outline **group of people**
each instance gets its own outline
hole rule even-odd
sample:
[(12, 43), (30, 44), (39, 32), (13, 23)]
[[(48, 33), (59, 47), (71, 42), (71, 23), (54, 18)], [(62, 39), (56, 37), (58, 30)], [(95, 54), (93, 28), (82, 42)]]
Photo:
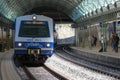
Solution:
[[(119, 41), (120, 39), (118, 35), (119, 34), (117, 34), (113, 32), (111, 35), (110, 41), (111, 43), (112, 51), (117, 52), (118, 52)], [(101, 47), (99, 51), (100, 52), (106, 52), (107, 50), (107, 41), (104, 35), (101, 35), (100, 44), (101, 42)], [(88, 39), (91, 46), (91, 47), (96, 46), (97, 40), (97, 38), (94, 34), (93, 36), (89, 36)]]
[[(118, 52), (119, 40), (120, 40), (117, 34), (113, 32), (111, 35), (110, 41), (111, 43), (112, 51), (117, 52)], [(106, 52), (106, 44), (104, 43), (108, 43), (107, 42), (104, 36), (102, 34), (101, 36), (101, 41), (100, 39), (101, 46), (101, 50), (100, 48), (99, 52)]]
[(119, 39), (118, 35), (113, 32), (111, 36), (111, 43), (112, 51), (118, 52)]

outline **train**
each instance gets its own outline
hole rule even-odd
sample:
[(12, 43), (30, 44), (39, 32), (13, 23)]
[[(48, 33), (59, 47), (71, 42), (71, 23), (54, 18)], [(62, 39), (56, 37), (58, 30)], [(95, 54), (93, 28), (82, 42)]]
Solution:
[(39, 15), (33, 14), (31, 15), (27, 15), (21, 16), (16, 18), (15, 23), (15, 31), (14, 48), (14, 57), (26, 61), (43, 62), (49, 57), (53, 55), (54, 51), (54, 20), (51, 18), (43, 15)]

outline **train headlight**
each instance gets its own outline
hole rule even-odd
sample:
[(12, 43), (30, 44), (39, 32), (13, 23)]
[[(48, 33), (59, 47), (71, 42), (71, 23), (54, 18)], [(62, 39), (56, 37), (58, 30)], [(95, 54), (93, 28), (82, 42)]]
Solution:
[(50, 46), (49, 42), (46, 46), (49, 47), (50, 47)]
[(34, 15), (32, 18), (34, 20), (38, 19), (36, 18), (38, 17)]
[(22, 43), (18, 43), (18, 46), (21, 47), (22, 45)]

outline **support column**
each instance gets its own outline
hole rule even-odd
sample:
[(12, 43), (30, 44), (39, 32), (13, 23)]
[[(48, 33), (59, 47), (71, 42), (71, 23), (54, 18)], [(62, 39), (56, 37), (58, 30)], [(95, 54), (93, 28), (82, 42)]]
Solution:
[(8, 27), (6, 27), (6, 49), (9, 50), (10, 46), (10, 42), (8, 41), (10, 41), (9, 37), (10, 35), (10, 31)]
[(2, 47), (2, 51), (4, 51), (4, 42), (3, 31), (3, 27), (1, 27), (1, 39)]
[(77, 28), (75, 29), (76, 41), (76, 46), (79, 47), (79, 43), (80, 45), (79, 40), (79, 28)]
[(89, 25), (89, 35), (88, 39), (89, 43), (89, 49), (92, 49), (92, 43), (91, 45), (92, 41), (91, 30), (91, 25)]

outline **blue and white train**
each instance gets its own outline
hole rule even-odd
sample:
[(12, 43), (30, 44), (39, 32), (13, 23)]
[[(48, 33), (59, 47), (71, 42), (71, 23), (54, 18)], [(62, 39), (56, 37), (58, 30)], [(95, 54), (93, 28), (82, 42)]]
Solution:
[(21, 58), (26, 60), (35, 61), (44, 60), (48, 57), (52, 55), (54, 51), (54, 29), (53, 31), (54, 26), (53, 19), (42, 15), (24, 15), (26, 16), (21, 16), (16, 18), (15, 23), (15, 37), (14, 52), (14, 56), (18, 58)]

